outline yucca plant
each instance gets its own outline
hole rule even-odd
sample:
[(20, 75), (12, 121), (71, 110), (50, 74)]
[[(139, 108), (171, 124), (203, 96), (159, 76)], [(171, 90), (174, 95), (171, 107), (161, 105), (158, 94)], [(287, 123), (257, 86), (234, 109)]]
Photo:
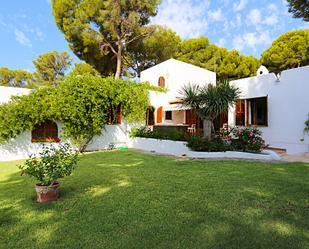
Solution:
[(215, 85), (209, 84), (206, 86), (201, 87), (193, 84), (189, 84), (183, 87), (180, 93), (182, 95), (179, 97), (183, 100), (183, 104), (185, 107), (189, 107), (196, 111), (197, 115), (203, 120), (203, 134), (204, 138), (211, 140), (212, 131), (214, 130), (213, 122), (215, 118), (219, 116), (222, 112), (226, 112), (230, 106), (235, 104), (240, 94), (240, 90), (235, 87), (230, 85), (228, 81), (222, 81), (224, 82), (219, 82)]

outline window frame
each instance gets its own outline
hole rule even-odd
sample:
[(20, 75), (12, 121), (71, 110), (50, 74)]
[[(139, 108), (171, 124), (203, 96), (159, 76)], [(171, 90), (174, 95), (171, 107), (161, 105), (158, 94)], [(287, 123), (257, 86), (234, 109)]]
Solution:
[(34, 143), (38, 143), (42, 142), (46, 143), (59, 143), (60, 141), (59, 135), (58, 132), (58, 127), (57, 123), (51, 120), (46, 120), (46, 121), (40, 124), (35, 125), (31, 132), (31, 142)]
[(165, 78), (162, 76), (160, 76), (158, 80), (158, 86), (160, 87), (165, 88)]
[(108, 125), (120, 125), (122, 122), (122, 106), (120, 105), (119, 104), (116, 108), (112, 106), (110, 108), (108, 114)]
[[(172, 121), (173, 120), (173, 116), (172, 111), (165, 111), (165, 120)], [(169, 117), (166, 116), (170, 116), (168, 115), (166, 114), (169, 113), (170, 115), (171, 116)]]
[[(251, 127), (249, 126), (256, 127), (268, 127), (269, 123), (268, 118), (269, 117), (268, 112), (268, 105), (269, 107), (268, 100), (268, 96), (265, 96), (261, 97), (252, 98), (244, 99), (239, 99), (235, 105), (235, 125), (238, 126), (242, 126)], [(257, 114), (258, 116), (257, 109), (258, 107), (257, 100), (263, 100), (261, 99), (265, 99), (264, 106), (266, 108), (265, 113), (265, 123), (263, 124), (257, 124)], [(240, 124), (239, 125), (238, 118), (241, 114), (243, 122), (244, 125)], [(240, 110), (237, 110), (238, 106), (237, 106), (239, 102), (241, 102), (244, 101), (243, 105), (240, 108)], [(252, 113), (253, 112), (255, 116), (255, 120), (252, 124)], [(254, 110), (252, 112), (252, 104), (253, 102), (253, 108)]]

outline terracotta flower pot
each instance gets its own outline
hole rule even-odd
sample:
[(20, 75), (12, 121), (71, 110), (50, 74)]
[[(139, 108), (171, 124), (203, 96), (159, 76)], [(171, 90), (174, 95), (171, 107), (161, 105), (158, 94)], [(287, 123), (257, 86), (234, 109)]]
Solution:
[(59, 195), (59, 191), (58, 189), (60, 185), (58, 182), (55, 182), (50, 185), (47, 186), (39, 184), (36, 184), (35, 188), (37, 193), (37, 202), (41, 203), (44, 202), (54, 201), (58, 199)]

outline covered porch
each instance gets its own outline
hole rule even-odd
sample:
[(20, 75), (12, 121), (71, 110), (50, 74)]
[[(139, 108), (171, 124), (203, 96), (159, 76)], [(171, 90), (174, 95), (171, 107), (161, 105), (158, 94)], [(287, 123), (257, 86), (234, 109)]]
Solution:
[(156, 108), (154, 107), (150, 107), (147, 113), (146, 126), (152, 126), (154, 130), (166, 131), (173, 130), (195, 134), (198, 133), (202, 134), (203, 130), (203, 124), (201, 119), (197, 115), (195, 111), (189, 108), (182, 106), (179, 101), (175, 102), (169, 102), (170, 104), (166, 106), (160, 106)]
[[(203, 122), (200, 118), (195, 111), (187, 107), (182, 106), (180, 100), (178, 100), (169, 102), (169, 105), (165, 106), (154, 107), (150, 107), (147, 112), (146, 125), (150, 127), (155, 130), (166, 132), (176, 130), (182, 132), (193, 134), (203, 134)], [(222, 113), (218, 118), (214, 120), (214, 125), (215, 131), (219, 131), (227, 122), (228, 118), (227, 113)]]

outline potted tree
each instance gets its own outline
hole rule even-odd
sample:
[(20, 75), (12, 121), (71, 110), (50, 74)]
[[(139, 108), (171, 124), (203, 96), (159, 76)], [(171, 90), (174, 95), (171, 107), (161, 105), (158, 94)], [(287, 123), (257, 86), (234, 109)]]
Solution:
[(78, 157), (77, 152), (73, 151), (69, 144), (65, 143), (66, 144), (60, 144), (57, 148), (52, 145), (49, 146), (43, 145), (42, 151), (40, 152), (38, 157), (31, 155), (23, 164), (18, 166), (21, 171), (22, 171), (22, 175), (25, 175), (36, 178), (38, 182), (35, 187), (37, 194), (37, 201), (39, 203), (57, 200), (59, 196), (59, 191), (58, 189), (60, 185), (58, 179), (71, 175), (71, 174), (77, 163)]

